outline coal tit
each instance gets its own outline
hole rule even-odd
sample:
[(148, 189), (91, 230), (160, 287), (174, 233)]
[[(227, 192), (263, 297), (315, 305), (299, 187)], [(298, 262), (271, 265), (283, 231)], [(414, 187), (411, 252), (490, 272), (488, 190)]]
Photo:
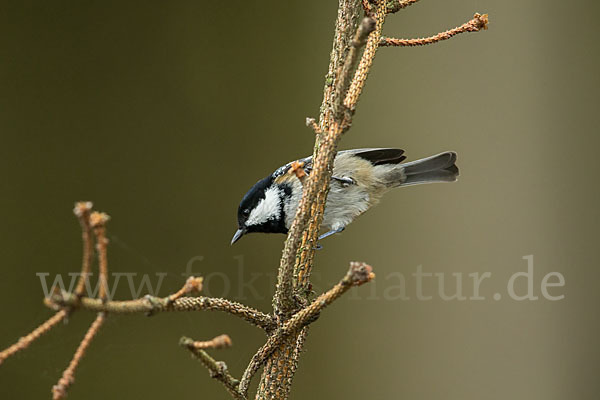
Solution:
[[(392, 188), (419, 184), (439, 182), (452, 182), (456, 180), (459, 172), (455, 164), (457, 154), (450, 151), (415, 161), (402, 163), (406, 158), (403, 150), (390, 148), (371, 148), (339, 151), (334, 162), (334, 167), (322, 225), (327, 231), (319, 239), (341, 231), (357, 217), (379, 202), (383, 194)], [(257, 232), (286, 234), (292, 223), (302, 195), (302, 184), (296, 176), (288, 173), (292, 163), (288, 163), (254, 185), (246, 194), (239, 205), (237, 214), (238, 228), (230, 244), (236, 243), (245, 233)], [(310, 174), (312, 163), (312, 156), (300, 160), (306, 173)]]

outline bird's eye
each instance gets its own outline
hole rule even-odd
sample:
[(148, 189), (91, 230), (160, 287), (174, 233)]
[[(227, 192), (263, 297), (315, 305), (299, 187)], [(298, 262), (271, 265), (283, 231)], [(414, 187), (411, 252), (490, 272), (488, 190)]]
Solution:
[(248, 216), (250, 214), (250, 210), (248, 209), (244, 209), (242, 212), (242, 213), (244, 216)]

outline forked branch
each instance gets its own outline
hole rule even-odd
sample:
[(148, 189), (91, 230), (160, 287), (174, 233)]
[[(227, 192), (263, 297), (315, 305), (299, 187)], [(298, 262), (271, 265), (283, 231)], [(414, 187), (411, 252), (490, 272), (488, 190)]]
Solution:
[(364, 263), (352, 262), (348, 271), (342, 280), (331, 289), (319, 296), (307, 306), (296, 313), (274, 332), (269, 337), (267, 341), (258, 351), (253, 357), (249, 365), (243, 374), (240, 386), (240, 393), (247, 394), (251, 379), (258, 370), (282, 342), (287, 337), (298, 332), (298, 331), (316, 320), (322, 310), (338, 298), (353, 286), (359, 286), (374, 279), (375, 275), (372, 271), (372, 267)]
[(186, 337), (180, 338), (180, 345), (188, 349), (194, 358), (198, 359), (208, 370), (211, 377), (221, 382), (234, 399), (246, 400), (246, 396), (239, 391), (239, 380), (233, 377), (229, 372), (226, 364), (221, 361), (217, 361), (208, 354), (204, 349), (211, 348), (219, 348), (231, 346), (231, 341), (227, 335), (222, 335), (207, 342), (198, 342)]

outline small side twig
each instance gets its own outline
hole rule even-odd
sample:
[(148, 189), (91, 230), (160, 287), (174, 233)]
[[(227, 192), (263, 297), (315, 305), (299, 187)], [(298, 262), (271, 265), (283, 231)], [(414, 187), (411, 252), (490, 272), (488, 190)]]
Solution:
[(297, 332), (304, 327), (316, 320), (322, 310), (338, 298), (353, 286), (359, 286), (374, 279), (375, 275), (372, 271), (372, 267), (364, 263), (352, 262), (348, 271), (342, 280), (331, 289), (319, 296), (307, 306), (296, 313), (271, 335), (269, 337), (267, 341), (252, 358), (242, 377), (240, 384), (240, 392), (246, 395), (252, 378), (261, 366), (286, 337)]
[(184, 285), (180, 290), (175, 293), (170, 295), (167, 297), (169, 304), (173, 303), (176, 300), (180, 298), (185, 295), (195, 292), (202, 292), (203, 278), (199, 277), (190, 276), (186, 281)]
[(74, 373), (90, 344), (105, 320), (105, 314), (101, 312), (102, 313), (98, 313), (97, 317), (88, 330), (76, 351), (72, 360), (67, 368), (63, 373), (62, 376), (56, 385), (52, 388), (53, 396), (53, 400), (63, 399), (66, 395), (68, 389), (74, 381)]
[(317, 125), (316, 119), (311, 117), (307, 117), (305, 122), (307, 127), (311, 128), (316, 134), (318, 134), (322, 133), (322, 131), (318, 124)]
[(20, 338), (17, 342), (4, 350), (0, 352), (0, 365), (9, 357), (20, 351), (25, 349), (40, 337), (49, 331), (67, 316), (68, 314), (67, 310), (61, 309), (31, 332), (25, 336)]
[(182, 337), (180, 340), (180, 345), (188, 349), (194, 358), (197, 358), (209, 371), (211, 377), (221, 382), (232, 396), (236, 399), (245, 400), (246, 396), (239, 391), (239, 387), (240, 381), (232, 376), (229, 372), (226, 364), (221, 361), (217, 361), (213, 358), (201, 347), (196, 346), (199, 343), (207, 343), (205, 342), (198, 342), (186, 337)]
[(379, 47), (387, 47), (394, 46), (398, 47), (421, 46), (436, 43), (445, 40), (447, 40), (459, 34), (467, 32), (475, 32), (487, 29), (489, 21), (488, 15), (476, 13), (472, 19), (460, 26), (437, 34), (429, 37), (412, 39), (401, 39), (385, 37), (380, 38)]
[(230, 337), (226, 334), (222, 334), (208, 341), (195, 341), (191, 339), (183, 336), (180, 340), (180, 344), (187, 347), (191, 347), (195, 349), (220, 349), (227, 348), (232, 346), (232, 342)]

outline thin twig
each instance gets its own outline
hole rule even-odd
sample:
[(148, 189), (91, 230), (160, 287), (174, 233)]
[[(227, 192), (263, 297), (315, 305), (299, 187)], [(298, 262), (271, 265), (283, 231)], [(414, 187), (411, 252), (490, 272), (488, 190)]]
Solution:
[(82, 231), (83, 252), (81, 274), (74, 292), (77, 296), (82, 297), (84, 294), (86, 282), (89, 278), (91, 270), (91, 264), (93, 252), (93, 245), (90, 221), (90, 213), (93, 205), (92, 202), (80, 202), (76, 203), (73, 211), (80, 223)]
[(52, 388), (53, 398), (55, 400), (63, 399), (66, 395), (67, 390), (74, 381), (74, 373), (90, 344), (105, 320), (105, 314), (101, 312), (102, 313), (98, 313), (97, 317), (91, 325), (76, 351), (69, 365), (56, 385)]
[(316, 134), (318, 134), (322, 133), (321, 129), (317, 123), (315, 119), (316, 118), (307, 117), (305, 122), (307, 127), (311, 128)]
[(390, 46), (421, 46), (435, 43), (452, 38), (452, 37), (465, 32), (475, 32), (486, 29), (489, 22), (488, 15), (483, 13), (483, 15), (476, 13), (472, 19), (458, 27), (445, 31), (429, 37), (412, 39), (402, 39), (383, 37), (380, 39), (379, 46), (383, 47)]
[[(258, 351), (253, 357), (242, 377), (240, 385), (240, 392), (246, 395), (252, 378), (257, 371), (278, 346), (282, 343), (285, 338), (297, 332), (302, 328), (315, 321), (318, 317), (321, 311), (353, 286), (359, 286), (373, 279), (375, 276), (370, 266), (364, 263), (352, 262), (348, 271), (342, 280), (331, 289), (318, 297), (309, 305), (296, 313), (279, 328), (269, 336), (267, 342)], [(302, 347), (295, 346), (300, 352)]]
[(195, 292), (201, 292), (203, 285), (203, 277), (198, 277), (190, 276), (186, 281), (184, 285), (180, 290), (175, 293), (168, 296), (167, 298), (169, 303), (171, 303), (185, 295)]
[[(239, 303), (220, 298), (200, 297), (182, 297), (170, 302), (169, 297), (162, 298), (148, 295), (142, 298), (125, 301), (109, 301), (103, 302), (99, 299), (84, 297), (80, 299), (79, 308), (97, 312), (104, 311), (116, 314), (144, 313), (150, 315), (160, 312), (175, 311), (191, 311), (214, 310), (225, 312), (241, 318), (252, 324), (269, 331), (275, 328), (275, 324), (272, 317), (255, 309)], [(63, 292), (45, 300), (46, 305), (53, 308), (73, 305), (77, 304), (77, 299), (72, 293)]]
[(99, 282), (100, 280), (99, 296), (101, 300), (106, 301), (108, 294), (108, 271), (107, 248), (108, 240), (106, 237), (106, 224), (110, 218), (106, 213), (94, 212), (90, 216), (90, 224), (96, 237), (99, 265)]
[(25, 349), (40, 337), (49, 331), (67, 316), (68, 314), (67, 310), (61, 309), (31, 332), (25, 336), (20, 338), (17, 342), (4, 350), (0, 352), (0, 365), (9, 357), (20, 351)]
[(200, 361), (209, 371), (211, 377), (221, 382), (232, 396), (236, 399), (246, 399), (246, 396), (239, 391), (239, 380), (233, 377), (229, 372), (226, 364), (221, 361), (217, 361), (201, 348), (195, 346), (194, 343), (199, 343), (188, 338), (184, 337), (180, 339), (180, 345), (188, 349), (192, 355)]
[(183, 336), (180, 340), (180, 344), (184, 346), (191, 347), (195, 349), (220, 349), (227, 348), (232, 346), (232, 342), (230, 337), (226, 334), (222, 334), (208, 341), (195, 341), (191, 339)]

